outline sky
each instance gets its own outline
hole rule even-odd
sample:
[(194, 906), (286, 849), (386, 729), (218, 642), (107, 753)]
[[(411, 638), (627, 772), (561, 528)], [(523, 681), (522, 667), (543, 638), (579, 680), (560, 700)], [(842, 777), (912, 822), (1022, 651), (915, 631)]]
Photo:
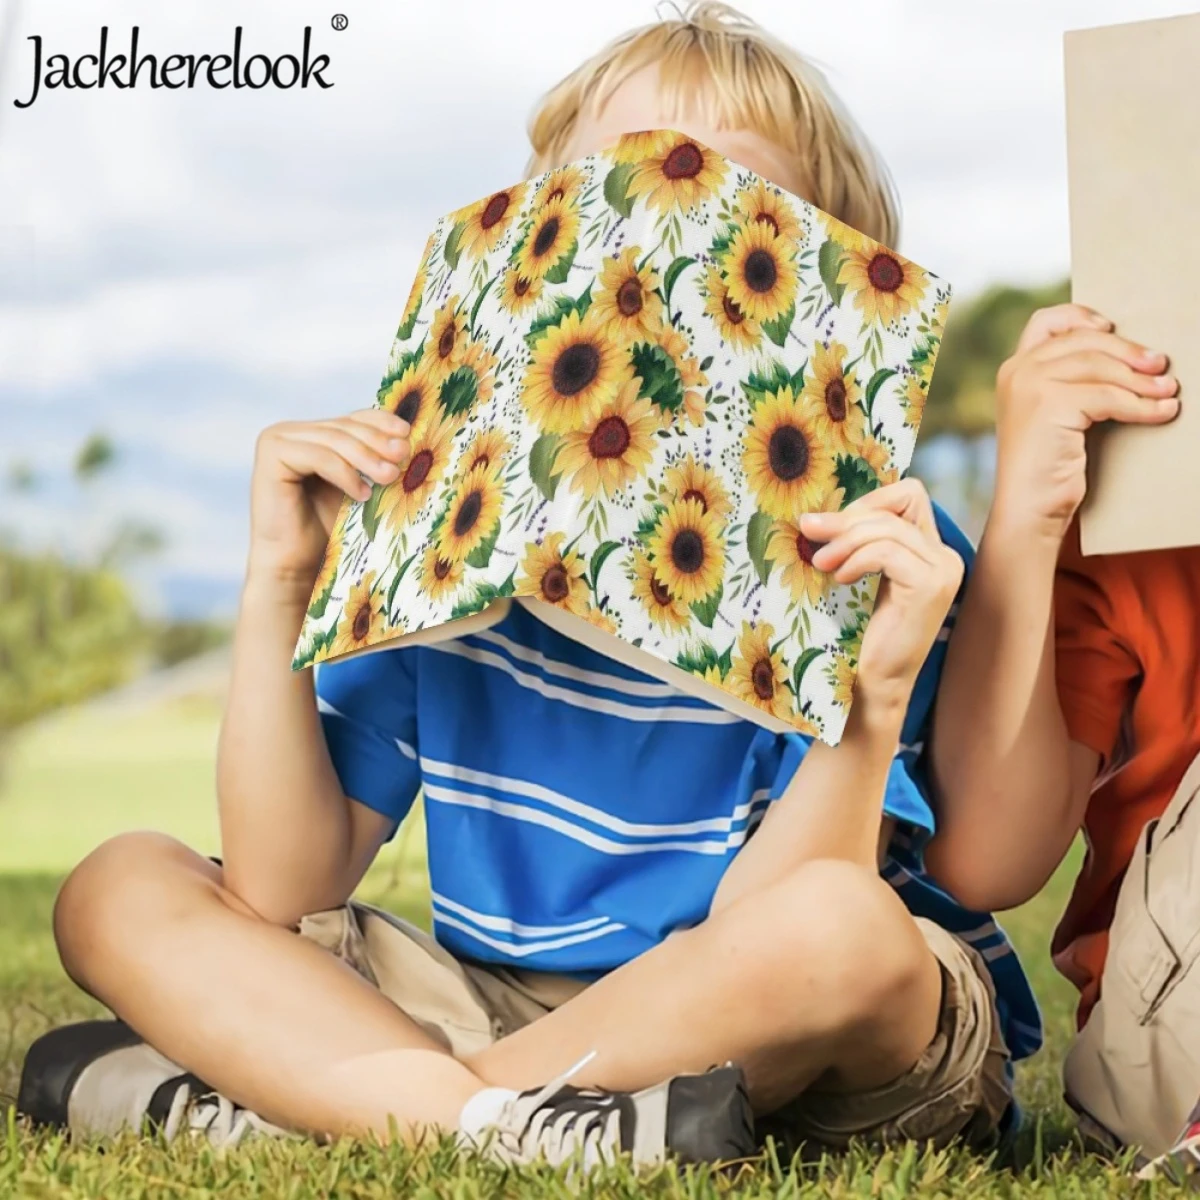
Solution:
[[(108, 0), (99, 17), (91, 0), (0, 0), (0, 532), (22, 545), (93, 558), (125, 517), (153, 523), (167, 535), (164, 550), (133, 575), (148, 610), (200, 616), (231, 613), (246, 553), (248, 480), (256, 434), (273, 421), (332, 415), (370, 404), (428, 230), (439, 215), (522, 176), (527, 154), (525, 123), (538, 98), (568, 71), (622, 31), (655, 19), (653, 0), (171, 0)], [(1065, 30), (1187, 12), (1189, 5), (1159, 0), (741, 0), (740, 9), (818, 63), (892, 170), (904, 208), (902, 250), (968, 295), (993, 282), (1042, 283), (1067, 274), (1068, 244), (1061, 36)], [(139, 24), (142, 49), (162, 55), (227, 52), (240, 23), (247, 53), (299, 54), (305, 24), (312, 25), (314, 51), (330, 55), (329, 90), (45, 90), (28, 110), (12, 106), (32, 89), (32, 34), (44, 38), (44, 55), (95, 53), (103, 18), (113, 53)], [(110, 474), (83, 488), (71, 480), (71, 462), (94, 431), (110, 436), (119, 454)], [(17, 464), (34, 468), (34, 489), (17, 492), (2, 481)]]

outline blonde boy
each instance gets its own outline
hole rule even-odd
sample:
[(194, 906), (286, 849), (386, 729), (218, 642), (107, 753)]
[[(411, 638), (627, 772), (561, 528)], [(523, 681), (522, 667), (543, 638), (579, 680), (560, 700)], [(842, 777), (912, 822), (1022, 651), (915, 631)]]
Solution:
[[(989, 1139), (1010, 1110), (1004, 1030), (988, 968), (967, 942), (906, 906), (888, 880), (915, 885), (911, 908), (932, 913), (938, 898), (886, 852), (899, 814), (910, 839), (931, 827), (914, 762), (942, 652), (938, 642), (970, 549), (912, 481), (880, 490), (844, 513), (807, 518), (806, 534), (826, 544), (818, 565), (846, 581), (879, 571), (886, 578), (862, 648), (855, 706), (838, 750), (744, 725), (683, 720), (678, 696), (647, 716), (645, 680), (556, 634), (517, 608), (486, 645), (465, 638), (461, 655), (406, 649), (327, 666), (317, 679), (289, 671), (289, 657), (339, 499), (396, 478), (407, 457), (407, 425), (376, 408), (325, 422), (279, 424), (261, 436), (254, 470), (251, 545), (217, 774), (225, 862), (220, 867), (166, 837), (131, 833), (100, 847), (67, 880), (55, 911), (57, 940), (68, 972), (123, 1019), (52, 1032), (30, 1051), (22, 1095), (32, 1116), (97, 1130), (148, 1117), (227, 1142), (267, 1122), (319, 1134), (439, 1127), (515, 1161), (631, 1151), (637, 1160), (730, 1158), (754, 1151), (753, 1114), (792, 1139), (840, 1149), (852, 1136)], [(620, 39), (555, 87), (532, 121), (533, 172), (597, 151), (623, 133), (668, 126), (684, 132), (889, 244), (898, 235), (892, 195), (883, 172), (810, 65), (723, 5), (706, 3)], [(479, 957), (456, 957), (428, 936), (348, 898), (424, 783), (429, 811), (431, 867), (439, 918), (477, 938)], [(675, 828), (715, 822), (743, 832), (719, 855), (626, 846), (631, 820)], [(510, 802), (451, 826), (435, 797), (468, 779)], [(437, 894), (453, 859), (490, 880), (494, 902), (486, 913)], [(948, 922), (1017, 971), (995, 925), (948, 908)], [(744, 813), (763, 782), (774, 801), (752, 840)], [(536, 803), (554, 807), (556, 826), (496, 815)], [(554, 752), (529, 733), (554, 723)], [(580, 918), (602, 905), (610, 925)], [(589, 704), (597, 688), (615, 703)]]

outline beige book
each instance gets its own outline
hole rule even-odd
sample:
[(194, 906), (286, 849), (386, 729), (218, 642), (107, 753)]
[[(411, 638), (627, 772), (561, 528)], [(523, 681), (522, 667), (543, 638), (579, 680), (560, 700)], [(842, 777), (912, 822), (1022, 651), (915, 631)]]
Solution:
[(1167, 353), (1181, 385), (1181, 415), (1165, 426), (1099, 425), (1089, 433), (1087, 497), (1080, 513), (1082, 550), (1085, 555), (1149, 550), (1200, 544), (1200, 261), (1200, 14), (1070, 32), (1065, 37), (1065, 56), (1073, 298), (1110, 316), (1120, 334)]

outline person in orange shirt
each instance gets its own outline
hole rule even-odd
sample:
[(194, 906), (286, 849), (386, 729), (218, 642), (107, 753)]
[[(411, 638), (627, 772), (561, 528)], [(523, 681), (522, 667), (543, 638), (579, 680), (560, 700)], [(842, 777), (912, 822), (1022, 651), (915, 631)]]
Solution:
[(1200, 955), (1200, 548), (1083, 558), (1075, 515), (1086, 489), (1085, 432), (1099, 420), (1160, 425), (1175, 418), (1181, 401), (1165, 353), (1121, 338), (1106, 318), (1081, 306), (1065, 305), (1035, 313), (997, 379), (997, 470), (994, 502), (950, 646), (938, 697), (932, 751), (940, 826), (925, 858), (931, 874), (964, 905), (990, 910), (1006, 909), (1033, 897), (1058, 866), (1082, 827), (1087, 855), (1051, 947), (1057, 967), (1080, 988), (1079, 1033), (1065, 1066), (1066, 1092), (1086, 1128), (1111, 1143), (1139, 1146), (1143, 1173), (1200, 1165), (1200, 974), (1189, 969)]

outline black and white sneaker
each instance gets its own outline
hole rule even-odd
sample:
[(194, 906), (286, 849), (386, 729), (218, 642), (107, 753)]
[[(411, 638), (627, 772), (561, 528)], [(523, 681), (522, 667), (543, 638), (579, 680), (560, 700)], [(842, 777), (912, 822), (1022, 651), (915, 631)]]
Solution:
[(154, 1050), (122, 1021), (97, 1020), (59, 1027), (33, 1042), (24, 1062), (17, 1099), (17, 1111), (37, 1125), (52, 1126), (95, 1137), (114, 1136), (127, 1128), (141, 1132), (147, 1125), (171, 1140), (185, 1131), (205, 1136), (217, 1148), (232, 1147), (250, 1133), (287, 1137), (286, 1132), (232, 1102)]
[(699, 1075), (681, 1075), (634, 1094), (570, 1087), (557, 1080), (539, 1090), (523, 1092), (505, 1104), (494, 1121), (466, 1140), (484, 1154), (508, 1163), (546, 1161), (552, 1164), (573, 1163), (588, 1168), (629, 1153), (636, 1164), (655, 1164), (670, 1158), (683, 1163), (717, 1163), (743, 1159), (757, 1154), (752, 1112), (742, 1069), (730, 1065)]

